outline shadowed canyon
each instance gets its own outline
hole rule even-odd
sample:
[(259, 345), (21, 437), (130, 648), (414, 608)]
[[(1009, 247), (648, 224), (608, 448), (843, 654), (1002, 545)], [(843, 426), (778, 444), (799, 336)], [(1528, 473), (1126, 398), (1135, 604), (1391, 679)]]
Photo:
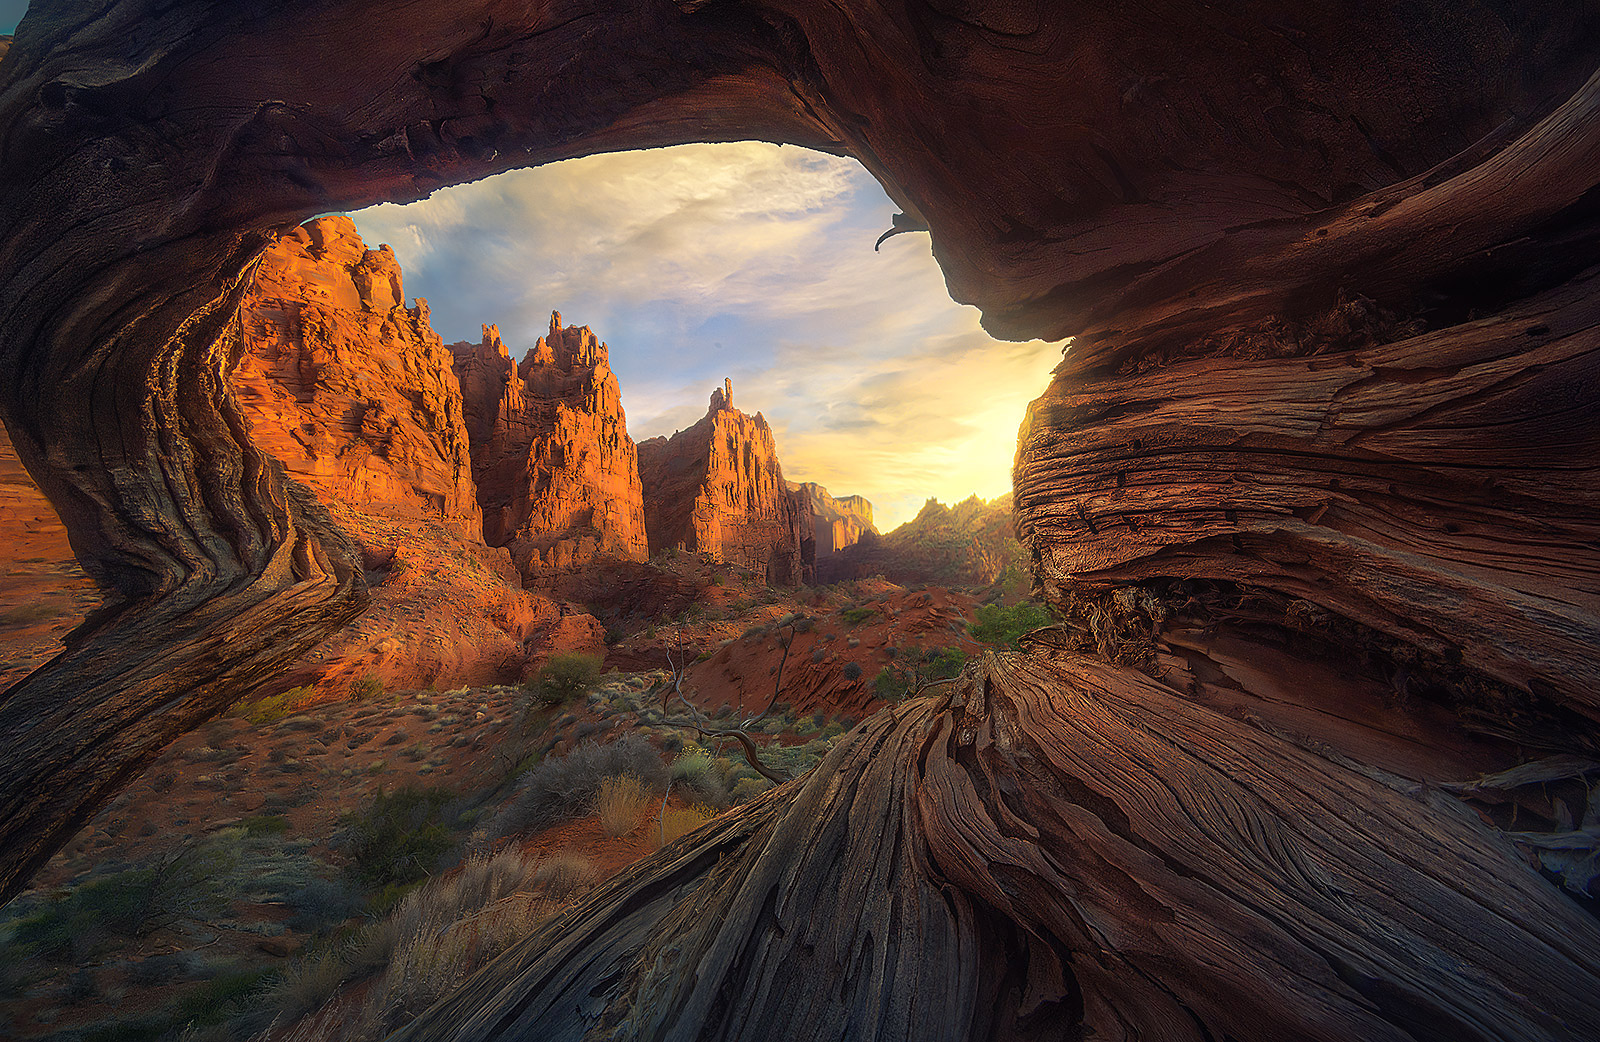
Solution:
[[(1600, 10), (1543, 0), (1284, 5), (1161, 0), (1136, 8), (945, 0), (659, 0), (611, 5), (454, 0), (414, 5), (34, 0), (0, 55), (0, 517), (10, 547), (0, 605), (6, 687), (0, 698), (0, 1032), (50, 1039), (730, 1039), (1583, 1040), (1600, 1036), (1600, 424), (1600, 291)], [(347, 212), (576, 157), (702, 141), (789, 144), (858, 161), (897, 206), (881, 250), (929, 241), (948, 288), (999, 339), (1071, 340), (1019, 422), (1009, 496), (939, 504), (882, 533), (865, 498), (784, 469), (771, 407), (728, 379), (682, 430), (634, 441), (606, 334), (552, 315), (545, 335), (511, 345), (490, 313), (476, 342), (444, 343), (394, 247), (362, 240)]]

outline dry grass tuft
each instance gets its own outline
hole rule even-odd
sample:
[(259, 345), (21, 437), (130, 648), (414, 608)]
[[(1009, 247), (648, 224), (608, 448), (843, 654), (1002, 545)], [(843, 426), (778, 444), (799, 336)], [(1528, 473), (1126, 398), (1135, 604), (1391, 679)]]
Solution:
[(696, 805), (685, 808), (667, 808), (661, 816), (656, 837), (659, 846), (665, 846), (698, 828), (716, 816), (718, 812), (712, 808), (704, 805)]
[(530, 933), (594, 880), (594, 868), (584, 859), (561, 853), (537, 862), (513, 846), (493, 857), (473, 857), (459, 872), (411, 893), (390, 918), (393, 946), (383, 978), (372, 988), (363, 1017), (365, 1037), (379, 1037), (392, 1031), (453, 990), (471, 973)]
[(596, 880), (596, 872), (592, 863), (583, 856), (571, 851), (558, 851), (543, 858), (533, 867), (532, 880), (541, 893), (559, 900), (565, 900), (588, 888)]
[(626, 774), (602, 779), (596, 799), (596, 809), (604, 834), (613, 838), (625, 835), (637, 827), (642, 817), (654, 807), (656, 801), (643, 780), (635, 775)]

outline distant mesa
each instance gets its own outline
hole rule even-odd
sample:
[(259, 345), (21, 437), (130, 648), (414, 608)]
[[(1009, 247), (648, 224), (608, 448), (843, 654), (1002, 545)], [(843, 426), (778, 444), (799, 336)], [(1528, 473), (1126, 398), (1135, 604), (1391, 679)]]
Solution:
[(657, 437), (638, 444), (639, 468), (645, 491), (645, 523), (651, 548), (658, 551), (669, 548), (706, 553), (715, 559), (751, 569), (774, 585), (809, 584), (813, 579), (815, 545), (810, 526), (811, 513), (802, 493), (791, 492), (782, 475), (770, 426), (760, 413), (753, 417), (734, 407), (731, 378), (711, 393), (708, 411), (698, 423), (669, 437)]
[(475, 479), (484, 520), (484, 538), (490, 545), (507, 547), (527, 583), (549, 573), (581, 567), (601, 557), (640, 561), (648, 559), (643, 498), (635, 446), (627, 432), (618, 383), (608, 364), (608, 349), (587, 326), (563, 327), (559, 311), (552, 313), (548, 332), (519, 363), (513, 363), (496, 326), (484, 325), (482, 342), (453, 344), (454, 370), (462, 388)]
[(828, 556), (818, 556), (817, 581), (827, 583), (880, 575), (900, 585), (927, 584), (956, 588), (990, 586), (1010, 567), (1019, 573), (1025, 563), (1023, 549), (1015, 537), (1011, 495), (1007, 494), (986, 503), (974, 495), (952, 507), (930, 498), (915, 518), (887, 534), (863, 533), (859, 541)]

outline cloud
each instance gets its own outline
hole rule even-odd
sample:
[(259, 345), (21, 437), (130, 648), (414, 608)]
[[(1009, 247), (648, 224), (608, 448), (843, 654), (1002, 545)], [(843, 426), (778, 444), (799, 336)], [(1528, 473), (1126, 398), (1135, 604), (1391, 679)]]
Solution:
[(890, 525), (909, 518), (929, 494), (947, 500), (1006, 491), (1017, 428), (1027, 401), (1041, 392), (1060, 353), (1058, 345), (998, 343), (980, 331), (976, 311), (951, 302), (925, 236), (903, 236), (871, 249), (895, 208), (859, 163), (791, 147), (745, 142), (608, 154), (512, 173), (443, 191), (415, 205), (382, 205), (353, 215), (367, 242), (393, 244), (406, 275), (408, 293), (429, 297), (435, 326), (447, 340), (477, 339), (479, 323), (497, 322), (513, 351), (524, 351), (544, 332), (550, 310), (561, 310), (567, 323), (590, 324), (609, 345), (635, 438), (672, 433), (702, 416), (711, 387), (732, 376), (739, 405), (772, 421), (787, 477), (821, 482), (836, 494), (863, 493)]

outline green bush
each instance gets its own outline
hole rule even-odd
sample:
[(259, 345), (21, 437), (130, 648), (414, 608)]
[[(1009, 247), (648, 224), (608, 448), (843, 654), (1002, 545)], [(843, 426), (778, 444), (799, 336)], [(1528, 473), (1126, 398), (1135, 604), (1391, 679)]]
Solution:
[(85, 884), (55, 898), (38, 911), (17, 922), (12, 942), (53, 962), (84, 958), (109, 936), (138, 937), (181, 920), (201, 920), (224, 912), (234, 887), (231, 874), (239, 862), (239, 849), (223, 841), (201, 846), (184, 847), (152, 868), (128, 869)]
[(849, 662), (843, 668), (843, 674), (846, 679), (850, 681), (858, 680), (862, 676), (863, 670), (859, 663), (855, 662)]
[(918, 693), (930, 684), (957, 676), (967, 661), (966, 652), (957, 646), (925, 649), (909, 648), (891, 665), (885, 665), (874, 679), (873, 689), (876, 696), (889, 701), (897, 701), (909, 695)]
[(601, 660), (596, 656), (579, 653), (557, 653), (548, 660), (527, 687), (535, 699), (547, 705), (561, 705), (587, 694), (594, 686), (600, 674)]
[(347, 817), (347, 851), (351, 858), (350, 872), (365, 889), (378, 892), (392, 885), (405, 886), (431, 874), (440, 858), (455, 846), (455, 838), (444, 819), (444, 807), (453, 797), (442, 789), (418, 789), (407, 785), (392, 794), (379, 791), (367, 809)]
[(968, 632), (974, 639), (986, 644), (997, 646), (1013, 646), (1021, 635), (1049, 624), (1053, 621), (1047, 610), (1043, 606), (1030, 602), (1022, 602), (1009, 607), (996, 604), (979, 605), (975, 613), (975, 621), (968, 626)]
[(850, 625), (859, 624), (877, 613), (877, 609), (871, 606), (860, 606), (841, 609), (840, 614), (844, 621)]

